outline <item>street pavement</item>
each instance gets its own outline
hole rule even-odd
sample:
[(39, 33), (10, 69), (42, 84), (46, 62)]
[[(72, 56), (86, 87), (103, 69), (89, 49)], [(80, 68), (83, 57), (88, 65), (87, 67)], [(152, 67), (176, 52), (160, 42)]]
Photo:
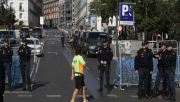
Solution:
[[(10, 92), (6, 90), (4, 97), (5, 97), (5, 102), (70, 102), (74, 88), (75, 84), (74, 81), (71, 81), (71, 67), (72, 59), (75, 53), (75, 50), (70, 47), (70, 44), (66, 43), (65, 44), (65, 48), (61, 46), (60, 38), (59, 37), (61, 33), (61, 31), (55, 29), (51, 29), (47, 30), (44, 30), (44, 37), (39, 40), (44, 42), (43, 51), (42, 50), (43, 56), (38, 58), (37, 61), (36, 66), (34, 69), (32, 65), (31, 71), (36, 72), (32, 75), (31, 79), (35, 82), (36, 82), (36, 88), (34, 88), (32, 92), (22, 91), (21, 92), (21, 87), (16, 87), (14, 91)], [(137, 102), (141, 101), (142, 102), (168, 102), (168, 100), (164, 100), (160, 97), (155, 98), (151, 99), (147, 99), (139, 100), (137, 96), (137, 86), (125, 87), (124, 88), (124, 92), (123, 90), (115, 89), (113, 85), (111, 85), (111, 92), (109, 93), (106, 92), (106, 88), (104, 88), (104, 91), (99, 93), (96, 91), (99, 86), (99, 78), (98, 69), (97, 67), (99, 63), (98, 62), (96, 56), (91, 56), (93, 57), (87, 58), (83, 53), (83, 57), (87, 64), (87, 65), (84, 70), (85, 79), (85, 83), (87, 87), (86, 93), (87, 97), (87, 99), (91, 102), (131, 102), (129, 101)], [(111, 70), (110, 74), (111, 74), (110, 80), (111, 84), (116, 77), (116, 63), (114, 59), (111, 64)], [(180, 101), (180, 97), (178, 97), (180, 93), (180, 89), (176, 89), (176, 96), (177, 102), (179, 102)], [(80, 91), (75, 101), (77, 102), (81, 102), (82, 101), (82, 97), (80, 93)], [(104, 85), (105, 83), (105, 77), (104, 79)]]

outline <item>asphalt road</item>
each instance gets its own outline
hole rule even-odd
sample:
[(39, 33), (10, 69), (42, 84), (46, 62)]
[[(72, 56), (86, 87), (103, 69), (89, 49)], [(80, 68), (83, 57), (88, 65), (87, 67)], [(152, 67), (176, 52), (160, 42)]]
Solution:
[[(71, 62), (75, 52), (70, 46), (70, 44), (66, 43), (65, 42), (65, 47), (61, 47), (61, 44), (59, 36), (61, 33), (61, 31), (52, 29), (50, 30), (44, 30), (44, 37), (39, 40), (44, 41), (43, 52), (43, 56), (38, 58), (37, 65), (37, 67), (33, 69), (33, 67), (30, 69), (36, 73), (32, 76), (32, 78), (36, 83), (37, 88), (33, 89), (33, 91), (31, 92), (24, 91), (26, 92), (21, 91), (21, 87), (16, 88), (13, 92), (10, 92), (6, 91), (5, 96), (5, 102), (70, 102), (71, 98), (74, 88), (75, 82), (70, 80), (71, 74)], [(105, 87), (103, 92), (99, 93), (96, 91), (99, 86), (99, 76), (97, 68), (98, 64), (98, 62), (95, 56), (90, 58), (87, 58), (84, 54), (83, 57), (87, 64), (87, 68), (86, 66), (84, 70), (85, 78), (85, 83), (87, 87), (86, 96), (87, 94), (87, 99), (91, 102), (128, 102), (132, 101), (134, 102), (138, 102), (140, 101), (137, 97), (137, 86), (128, 87), (127, 89), (126, 86), (124, 91), (118, 89), (114, 89), (113, 85), (111, 85), (111, 92), (106, 94), (106, 90)], [(111, 67), (111, 73), (110, 82), (112, 83), (115, 78), (116, 78), (115, 74), (116, 70), (116, 62), (112, 60)], [(141, 100), (141, 102), (168, 102), (168, 100), (164, 100), (160, 97), (156, 97), (158, 98), (149, 99), (145, 99)], [(176, 97), (177, 101), (178, 102), (180, 101), (180, 97), (178, 97), (180, 93), (180, 89), (176, 89), (176, 93), (177, 93)], [(77, 102), (81, 102), (82, 101), (82, 97), (79, 92), (79, 94), (75, 101)], [(105, 80), (104, 78), (104, 82), (105, 84)]]

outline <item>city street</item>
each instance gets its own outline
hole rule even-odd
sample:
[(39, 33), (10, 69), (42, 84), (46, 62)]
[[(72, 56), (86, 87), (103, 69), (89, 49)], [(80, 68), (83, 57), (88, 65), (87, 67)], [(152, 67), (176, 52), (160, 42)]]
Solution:
[[(42, 50), (43, 56), (38, 58), (37, 65), (34, 69), (32, 65), (31, 71), (33, 71), (38, 72), (31, 76), (31, 78), (35, 83), (36, 81), (36, 88), (32, 90), (32, 92), (25, 91), (21, 91), (22, 87), (15, 87), (14, 91), (10, 92), (7, 90), (5, 91), (4, 98), (5, 102), (70, 102), (75, 85), (74, 81), (71, 81), (71, 65), (75, 50), (71, 48), (69, 43), (65, 43), (65, 47), (62, 47), (61, 44), (60, 37), (59, 37), (62, 32), (56, 29), (48, 29), (50, 30), (45, 30), (43, 31), (44, 37), (39, 40), (44, 42), (43, 51)], [(145, 102), (170, 102), (167, 100), (165, 100), (160, 97), (149, 99), (145, 99), (139, 100), (137, 94), (137, 86), (125, 87), (125, 90), (114, 89), (114, 85), (111, 85), (111, 89), (110, 93), (106, 93), (106, 88), (104, 88), (104, 91), (99, 93), (97, 90), (99, 87), (99, 78), (98, 69), (97, 67), (99, 63), (94, 55), (94, 57), (87, 58), (83, 53), (83, 57), (87, 64), (88, 65), (84, 68), (85, 82), (85, 83), (87, 87), (86, 94), (87, 99), (91, 102), (131, 102), (129, 101), (138, 102), (140, 101)], [(114, 59), (111, 64), (110, 80), (111, 84), (116, 77), (116, 63)], [(180, 97), (178, 97), (180, 93), (180, 88), (176, 89), (176, 102), (180, 102)], [(75, 101), (77, 102), (81, 102), (82, 101), (82, 97), (80, 91)], [(105, 80), (104, 78), (104, 82), (105, 84)]]

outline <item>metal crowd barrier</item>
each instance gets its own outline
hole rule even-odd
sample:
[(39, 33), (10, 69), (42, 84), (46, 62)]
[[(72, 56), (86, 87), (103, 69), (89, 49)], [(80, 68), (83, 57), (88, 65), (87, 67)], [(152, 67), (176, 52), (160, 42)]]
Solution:
[[(127, 57), (122, 55), (124, 55), (119, 49), (119, 56), (118, 58), (117, 56), (116, 62), (117, 66), (116, 64), (116, 78), (113, 82), (114, 85), (121, 86), (118, 88), (122, 89), (124, 85), (125, 86), (138, 85), (139, 78), (138, 74), (135, 74), (134, 63), (134, 58), (136, 57), (132, 56), (131, 57), (129, 56)], [(175, 81), (177, 87), (179, 87), (180, 77), (180, 64), (179, 66), (180, 62), (180, 55), (177, 55), (177, 62), (175, 76), (174, 82)], [(153, 70), (154, 68), (152, 76), (152, 82), (155, 82), (156, 77), (158, 69), (157, 67), (157, 63), (158, 63), (157, 59), (153, 58)], [(121, 49), (122, 45), (120, 44), (119, 43), (119, 47), (120, 50)], [(178, 52), (178, 46), (177, 48), (177, 54)]]

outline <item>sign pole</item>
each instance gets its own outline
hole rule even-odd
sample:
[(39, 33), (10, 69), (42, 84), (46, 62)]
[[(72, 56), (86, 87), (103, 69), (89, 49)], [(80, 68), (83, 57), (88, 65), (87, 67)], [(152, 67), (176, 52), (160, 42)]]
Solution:
[[(116, 56), (119, 56), (117, 55), (118, 51), (118, 31), (116, 31)], [(116, 11), (117, 9), (116, 14), (116, 27), (118, 27), (118, 4), (117, 2), (117, 6)]]

